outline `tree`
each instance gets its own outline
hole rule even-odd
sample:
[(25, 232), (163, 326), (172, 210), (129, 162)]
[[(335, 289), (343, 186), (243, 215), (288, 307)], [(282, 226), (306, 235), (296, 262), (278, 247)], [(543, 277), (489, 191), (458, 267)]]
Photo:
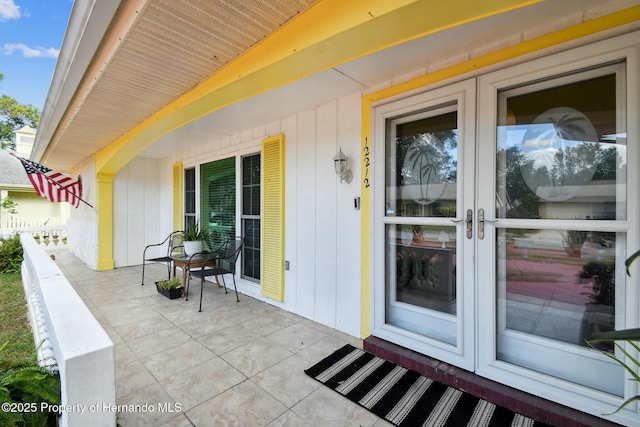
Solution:
[[(30, 104), (26, 105), (20, 103), (6, 94), (0, 95), (0, 148), (15, 148), (15, 131), (27, 125), (35, 129), (39, 126), (40, 112), (38, 108)], [(0, 72), (0, 83), (4, 77)]]

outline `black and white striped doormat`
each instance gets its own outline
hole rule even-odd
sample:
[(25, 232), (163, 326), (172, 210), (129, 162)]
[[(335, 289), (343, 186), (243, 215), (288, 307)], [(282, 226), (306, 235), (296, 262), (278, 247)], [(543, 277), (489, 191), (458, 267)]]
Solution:
[(406, 369), (350, 345), (346, 345), (304, 372), (305, 373), (380, 417), (397, 426), (427, 426), (457, 427), (461, 426), (538, 427), (547, 426), (529, 418), (423, 376), (415, 371)]

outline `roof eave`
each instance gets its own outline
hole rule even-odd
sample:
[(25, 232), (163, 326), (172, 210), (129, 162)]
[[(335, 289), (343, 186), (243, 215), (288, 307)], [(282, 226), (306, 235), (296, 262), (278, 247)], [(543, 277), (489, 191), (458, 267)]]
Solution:
[(75, 94), (94, 60), (94, 56), (120, 7), (120, 0), (94, 0), (87, 2), (74, 2), (61, 48), (43, 110), (31, 156), (32, 160), (39, 161), (49, 147), (50, 142), (58, 127), (63, 125), (61, 121), (68, 110)]

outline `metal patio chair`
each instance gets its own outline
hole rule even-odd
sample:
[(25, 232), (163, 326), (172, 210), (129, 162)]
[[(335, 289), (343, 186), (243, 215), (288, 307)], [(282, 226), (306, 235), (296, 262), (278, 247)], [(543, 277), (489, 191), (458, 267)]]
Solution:
[[(167, 263), (168, 279), (172, 278), (171, 277), (172, 256), (178, 256), (184, 253), (183, 240), (183, 231), (176, 231), (169, 234), (162, 242), (151, 244), (146, 246), (143, 252), (142, 277), (142, 285), (144, 285), (145, 270), (145, 266), (147, 262), (160, 263)], [(167, 245), (166, 255), (155, 257), (147, 258), (147, 251), (149, 248), (162, 246)]]
[[(221, 276), (224, 288), (226, 293), (228, 293), (224, 277), (227, 273), (232, 275), (235, 293), (237, 302), (239, 301), (235, 278), (236, 264), (244, 244), (244, 237), (237, 236), (226, 240), (217, 251), (211, 252), (206, 252), (199, 254), (193, 256), (207, 256), (212, 261), (203, 263), (202, 268), (198, 270), (189, 271), (189, 277), (199, 277), (201, 280), (201, 288), (199, 312), (202, 312), (202, 301), (205, 277), (216, 276)], [(187, 284), (186, 294), (188, 295), (188, 291), (189, 285)]]

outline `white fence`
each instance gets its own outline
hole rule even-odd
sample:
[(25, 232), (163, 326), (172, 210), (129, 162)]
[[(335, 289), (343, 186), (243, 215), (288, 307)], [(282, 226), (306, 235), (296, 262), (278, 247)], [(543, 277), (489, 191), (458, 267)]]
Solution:
[(0, 228), (17, 229), (33, 227), (39, 227), (54, 226), (58, 227), (66, 225), (66, 219), (58, 217), (15, 217), (4, 213), (0, 218)]
[[(22, 266), (22, 277), (35, 340), (37, 346), (52, 349), (53, 355), (42, 355), (49, 359), (54, 358), (59, 371), (61, 383), (61, 406), (67, 409), (61, 413), (60, 426), (100, 426), (111, 427), (116, 426), (116, 413), (112, 409), (116, 403), (115, 374), (115, 355), (114, 344), (58, 267), (30, 233), (21, 233), (20, 238), (24, 251), (24, 260)], [(41, 346), (43, 340), (48, 341)]]

